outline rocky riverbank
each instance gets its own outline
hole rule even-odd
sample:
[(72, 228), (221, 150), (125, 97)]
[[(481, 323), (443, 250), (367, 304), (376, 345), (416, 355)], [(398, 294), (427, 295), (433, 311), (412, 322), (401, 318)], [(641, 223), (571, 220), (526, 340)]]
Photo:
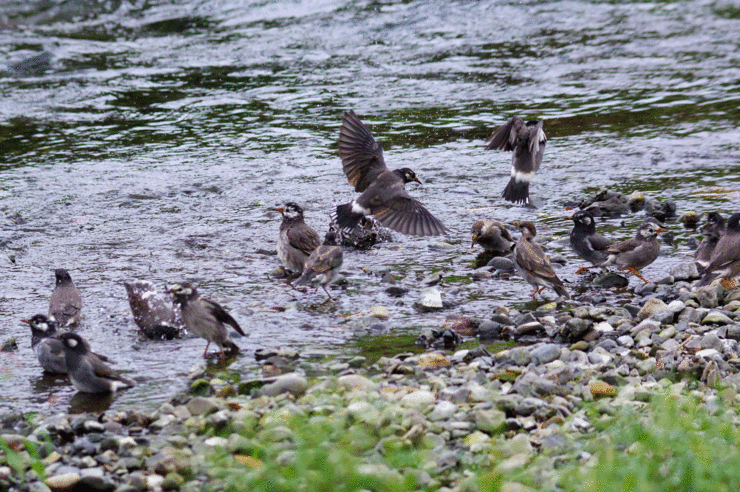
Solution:
[[(502, 476), (504, 490), (522, 490), (513, 473), (537, 466), (535, 482), (549, 490), (558, 483), (558, 462), (589, 460), (581, 442), (598, 438), (594, 420), (614, 414), (622, 406), (638, 407), (658, 393), (693, 394), (708, 405), (718, 405), (718, 387), (730, 401), (739, 390), (740, 290), (726, 291), (720, 285), (694, 291), (678, 269), (665, 282), (639, 287), (631, 303), (618, 306), (577, 300), (571, 304), (547, 303), (528, 313), (502, 307), (479, 318), (465, 318), (447, 327), (481, 343), (465, 349), (431, 350), (421, 354), (399, 354), (370, 362), (362, 356), (322, 362), (296, 362), (292, 373), (248, 382), (225, 370), (195, 370), (189, 392), (175, 395), (152, 414), (113, 410), (100, 414), (37, 416), (10, 415), (2, 418), (2, 439), (8, 444), (0, 456), (0, 490), (93, 490), (127, 492), (150, 490), (242, 490), (248, 480), (294, 466), (321, 445), (307, 446), (312, 433), (333, 443), (326, 452), (347, 453), (334, 458), (352, 463), (353, 480), (366, 479), (392, 488), (407, 483), (425, 490), (474, 490), (479, 477), (470, 470), (490, 470)], [(270, 368), (290, 365), (289, 358), (279, 354), (264, 363)], [(391, 458), (404, 451), (418, 458), (400, 465)], [(549, 460), (535, 460), (544, 453)]]

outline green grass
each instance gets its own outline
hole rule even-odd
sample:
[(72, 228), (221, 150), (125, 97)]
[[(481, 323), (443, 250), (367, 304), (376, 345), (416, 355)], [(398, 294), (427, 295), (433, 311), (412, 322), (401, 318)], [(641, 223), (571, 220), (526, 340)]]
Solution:
[(609, 491), (637, 492), (696, 491), (740, 491), (740, 432), (735, 422), (735, 410), (710, 416), (705, 405), (690, 397), (658, 396), (643, 410), (620, 410), (614, 419), (602, 421), (604, 434), (587, 446), (594, 454), (594, 462), (572, 468), (563, 474), (563, 489), (588, 492)]

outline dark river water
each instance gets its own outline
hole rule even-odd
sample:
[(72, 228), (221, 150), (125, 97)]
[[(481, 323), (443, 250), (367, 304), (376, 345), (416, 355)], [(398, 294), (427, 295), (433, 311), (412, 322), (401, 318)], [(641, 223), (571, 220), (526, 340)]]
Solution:
[[(285, 346), (298, 349), (305, 358), (360, 352), (356, 339), (369, 333), (415, 334), (459, 316), (484, 316), (497, 306), (523, 306), (530, 286), (518, 277), (469, 282), (476, 251), (470, 251), (470, 226), (479, 218), (534, 221), (552, 249), (569, 260), (558, 272), (572, 291), (588, 282), (574, 271), (584, 264), (567, 248), (567, 202), (586, 197), (602, 187), (676, 202), (679, 216), (687, 210), (732, 212), (740, 210), (740, 6), (728, 1), (637, 2), (536, 1), (130, 0), (4, 0), (0, 5), (0, 231), (0, 341), (15, 337), (20, 347), (0, 358), (0, 411), (85, 411), (66, 379), (44, 376), (31, 350), (29, 329), (20, 320), (46, 311), (56, 268), (68, 268), (83, 295), (83, 321), (77, 330), (139, 385), (108, 402), (114, 407), (151, 409), (187, 384), (185, 374), (202, 361), (203, 339), (155, 342), (141, 340), (130, 313), (122, 281), (147, 278), (160, 286), (180, 280), (196, 281), (202, 293), (227, 306), (249, 335), (236, 341), (245, 352), (229, 366), (246, 378), (259, 375), (255, 349)], [(336, 148), (341, 113), (353, 108), (384, 145), (388, 166), (413, 168), (424, 184), (407, 187), (453, 232), (445, 239), (400, 236), (369, 251), (346, 251), (343, 271), (348, 283), (332, 289), (336, 302), (326, 304), (323, 291), (300, 294), (268, 274), (279, 264), (274, 254), (280, 218), (272, 209), (292, 200), (304, 205), (307, 223), (324, 235), (332, 207), (356, 196), (343, 175)], [(508, 179), (511, 154), (482, 150), (490, 132), (513, 115), (544, 119), (548, 142), (543, 165), (531, 189), (544, 205), (535, 210), (504, 203), (499, 196)], [(686, 241), (697, 234), (673, 220), (666, 225), (676, 238), (642, 274), (655, 280), (693, 254)], [(439, 286), (449, 309), (422, 314), (412, 306), (422, 289), (421, 280), (436, 270), (446, 277)], [(631, 238), (643, 212), (601, 221), (599, 227), (616, 239)], [(387, 267), (409, 293), (395, 299), (369, 267)], [(384, 321), (362, 314), (380, 305), (391, 315)], [(628, 291), (611, 293), (617, 303), (630, 299)]]

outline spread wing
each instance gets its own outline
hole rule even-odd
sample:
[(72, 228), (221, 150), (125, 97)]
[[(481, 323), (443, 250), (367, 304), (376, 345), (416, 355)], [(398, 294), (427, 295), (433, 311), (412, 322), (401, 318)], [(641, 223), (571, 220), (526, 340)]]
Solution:
[(405, 192), (399, 193), (376, 209), (373, 210), (373, 216), (386, 227), (404, 234), (423, 236), (443, 235), (450, 231), (420, 203), (412, 198)]
[(203, 303), (205, 304), (207, 308), (213, 315), (217, 320), (225, 324), (232, 326), (236, 331), (242, 335), (245, 335), (245, 333), (234, 318), (221, 306), (215, 302), (208, 299), (202, 298)]
[(342, 163), (344, 173), (357, 192), (362, 192), (373, 182), (378, 175), (387, 170), (384, 160), (382, 146), (376, 142), (367, 126), (363, 124), (354, 112), (344, 112), (340, 129), (339, 144), (339, 153)]
[(299, 250), (309, 256), (321, 243), (319, 235), (309, 226), (304, 223), (299, 223), (289, 229), (288, 230), (287, 234), (290, 246)]
[(520, 117), (513, 117), (499, 128), (487, 139), (488, 145), (486, 146), (486, 150), (499, 150), (510, 151), (514, 150), (516, 143), (518, 130), (526, 125)]

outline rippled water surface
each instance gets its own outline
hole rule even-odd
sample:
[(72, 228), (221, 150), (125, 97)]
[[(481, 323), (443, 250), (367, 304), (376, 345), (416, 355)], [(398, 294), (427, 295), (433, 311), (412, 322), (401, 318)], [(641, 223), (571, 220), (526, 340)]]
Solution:
[[(0, 11), (0, 187), (1, 235), (0, 340), (16, 337), (20, 348), (0, 358), (0, 412), (93, 409), (63, 378), (44, 377), (30, 349), (29, 329), (19, 320), (47, 310), (54, 268), (68, 268), (82, 293), (84, 318), (78, 331), (140, 384), (103, 405), (151, 408), (186, 384), (185, 374), (202, 359), (203, 339), (157, 343), (139, 339), (121, 282), (135, 278), (151, 279), (159, 286), (183, 279), (198, 282), (201, 292), (227, 306), (249, 334), (237, 342), (245, 351), (230, 367), (246, 377), (259, 375), (254, 349), (289, 345), (308, 357), (346, 353), (356, 337), (369, 333), (415, 333), (461, 315), (483, 316), (498, 305), (521, 306), (531, 289), (519, 278), (469, 282), (476, 251), (470, 252), (469, 226), (480, 217), (534, 220), (554, 252), (561, 251), (570, 262), (558, 271), (573, 291), (588, 284), (573, 271), (582, 264), (565, 244), (571, 226), (565, 204), (603, 187), (675, 201), (679, 210), (737, 212), (740, 195), (740, 7), (730, 2), (438, 1), (59, 0), (5, 0)], [(326, 304), (323, 292), (300, 294), (268, 274), (279, 264), (274, 254), (280, 215), (270, 209), (292, 199), (305, 206), (307, 222), (324, 235), (332, 206), (353, 198), (336, 152), (340, 113), (353, 108), (383, 144), (390, 167), (412, 167), (424, 183), (408, 189), (451, 229), (450, 248), (438, 247), (439, 238), (395, 237), (371, 251), (345, 251), (346, 286), (332, 288), (337, 302)], [(510, 205), (498, 198), (508, 179), (511, 154), (483, 151), (485, 137), (513, 115), (544, 119), (548, 140), (545, 159), (531, 192), (545, 202), (538, 211)], [(654, 279), (693, 253), (685, 242), (692, 234), (675, 221), (667, 224), (676, 239), (643, 274)], [(447, 276), (440, 285), (448, 310), (424, 315), (413, 308), (423, 278), (435, 270)], [(600, 222), (610, 238), (630, 238), (643, 213)], [(387, 266), (409, 294), (390, 298), (380, 277), (362, 268)], [(355, 315), (376, 306), (386, 306), (392, 315), (385, 321)], [(610, 294), (619, 302), (630, 298), (626, 292)]]

